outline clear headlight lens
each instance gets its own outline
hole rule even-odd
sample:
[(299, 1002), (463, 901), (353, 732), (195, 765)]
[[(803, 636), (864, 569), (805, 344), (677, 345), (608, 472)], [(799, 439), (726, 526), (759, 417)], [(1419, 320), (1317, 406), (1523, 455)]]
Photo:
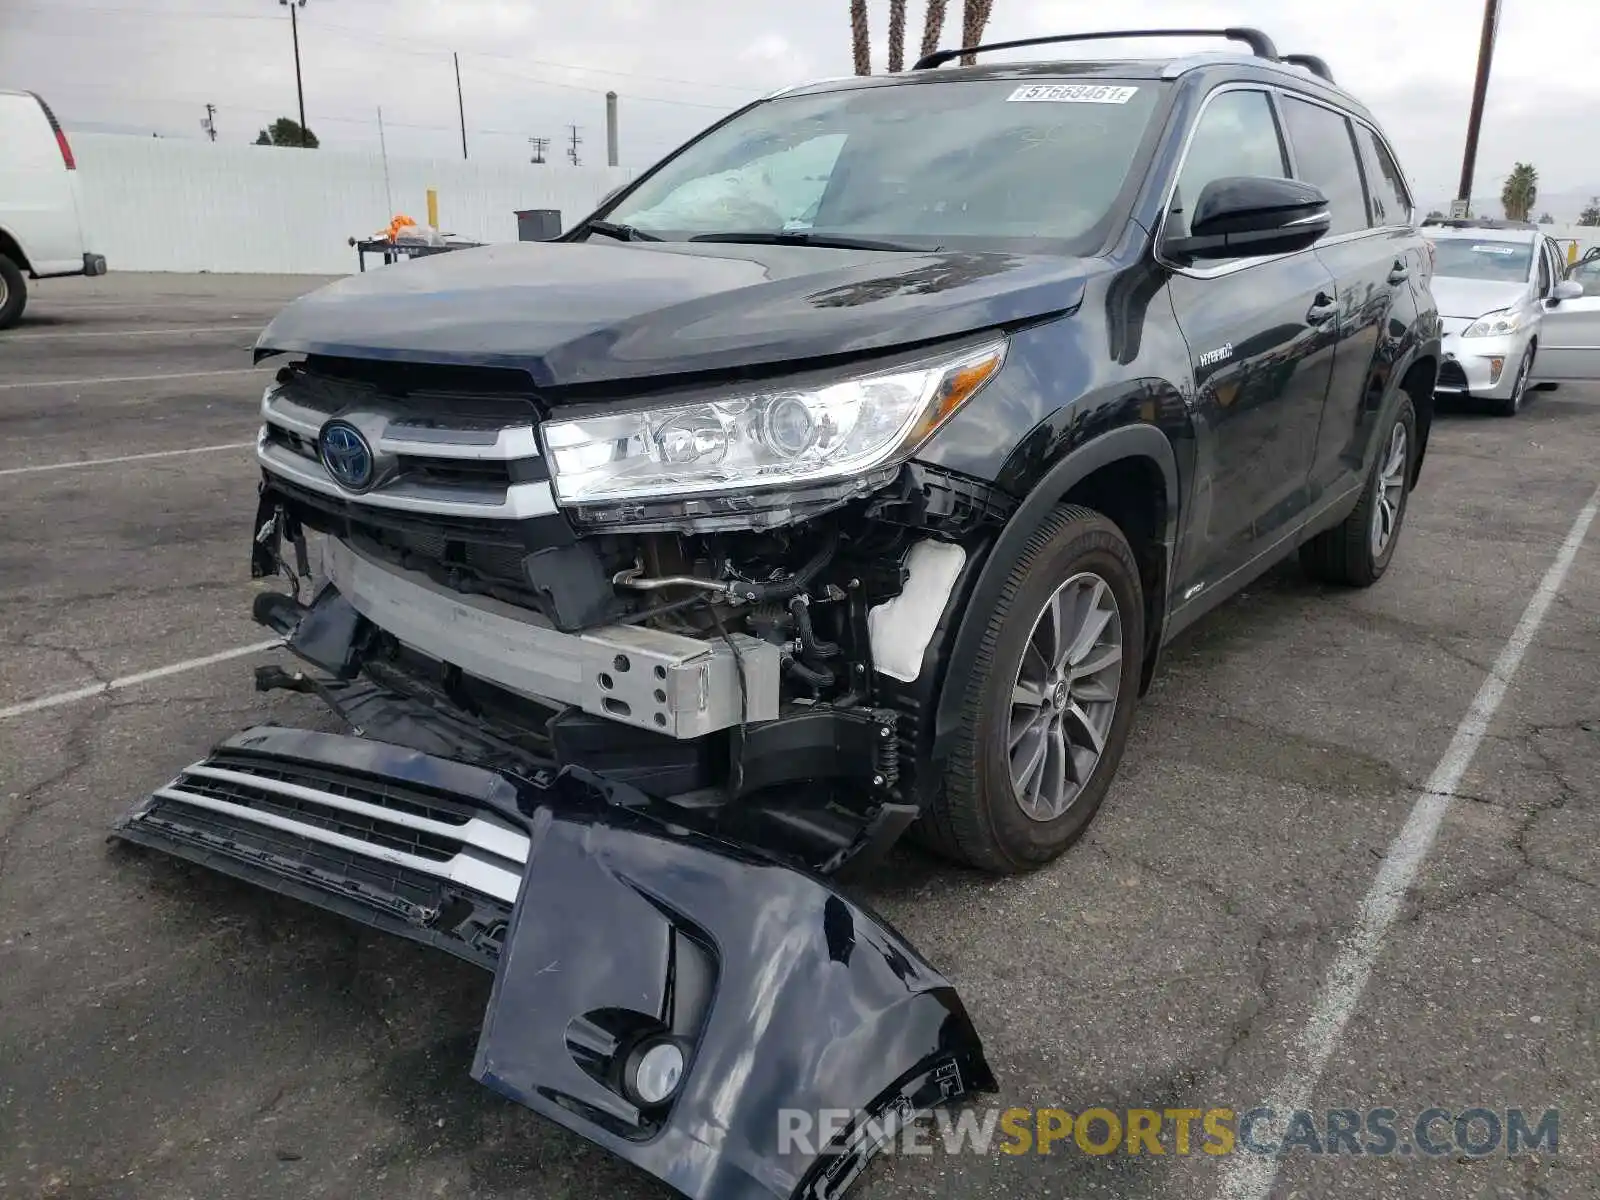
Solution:
[(1499, 311), (1486, 314), (1470, 325), (1462, 334), (1463, 338), (1504, 336), (1515, 332), (1521, 327), (1521, 319), (1518, 314), (1508, 311)]
[(573, 504), (803, 484), (853, 475), (884, 465), (910, 453), (997, 374), (1006, 354), (1004, 340), (923, 364), (810, 388), (779, 388), (733, 397), (545, 423), (543, 433), (558, 501)]

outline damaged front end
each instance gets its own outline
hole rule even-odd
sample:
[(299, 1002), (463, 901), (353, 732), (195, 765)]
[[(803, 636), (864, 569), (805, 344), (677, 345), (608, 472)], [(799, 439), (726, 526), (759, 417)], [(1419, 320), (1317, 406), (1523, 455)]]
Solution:
[[(787, 491), (687, 493), (667, 504), (607, 495), (582, 481), (594, 446), (629, 442), (613, 415), (558, 422), (504, 373), (383, 369), (314, 358), (285, 370), (264, 398), (258, 453), (264, 473), (251, 550), (253, 576), (288, 576), (294, 593), (257, 596), (255, 619), (281, 633), (305, 669), (260, 668), (256, 686), (315, 694), (349, 727), (343, 735), (261, 726), (229, 738), (118, 822), (115, 834), (450, 952), (496, 975), (472, 1073), (479, 1080), (701, 1200), (839, 1196), (885, 1137), (922, 1112), (995, 1087), (977, 1035), (952, 987), (887, 925), (820, 878), (883, 853), (920, 813), (938, 647), (1008, 503), (988, 487), (897, 460)], [(843, 1110), (857, 1117), (824, 1148), (790, 1136), (797, 1113), (814, 1122)], [(657, 448), (657, 459), (686, 455), (710, 435), (687, 415)], [(998, 351), (979, 347), (938, 368), (996, 367)], [(320, 535), (321, 587), (311, 596), (307, 533)], [(543, 452), (568, 454), (568, 504)]]

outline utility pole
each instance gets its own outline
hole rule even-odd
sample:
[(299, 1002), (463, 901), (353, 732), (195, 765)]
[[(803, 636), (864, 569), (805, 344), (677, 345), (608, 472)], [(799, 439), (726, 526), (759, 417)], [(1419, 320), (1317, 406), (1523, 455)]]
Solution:
[(579, 126), (575, 125), (569, 125), (569, 147), (567, 153), (572, 166), (581, 166), (578, 148), (582, 140), (579, 134)]
[(606, 96), (607, 159), (609, 167), (618, 167), (619, 157), (618, 114), (618, 94), (614, 91), (607, 91)]
[(305, 135), (306, 121), (297, 26), (297, 8), (305, 5), (306, 0), (279, 0), (280, 6), (288, 7), (291, 14), (291, 22), (294, 51), (300, 133), (300, 144), (303, 149), (307, 145)]
[(215, 106), (208, 102), (205, 106), (207, 115), (201, 122), (201, 126), (213, 143), (216, 141), (217, 135), (215, 120)]
[(1477, 70), (1469, 118), (1465, 150), (1456, 207), (1466, 206), (1462, 215), (1469, 215), (1480, 132), (1498, 27), (1500, 0), (1485, 0), (1485, 6)]
[(463, 157), (464, 161), (468, 158), (466, 132), (464, 118), (464, 104), (462, 96), (462, 90), (459, 63), (459, 55), (453, 52), (458, 100), (458, 109)]
[(393, 215), (394, 209), (387, 156), (386, 143), (381, 107), (377, 105), (377, 120), (380, 139), (380, 150), (383, 168), (386, 198), (386, 211)]
[(545, 155), (550, 143), (550, 138), (537, 136), (526, 139), (532, 148), (532, 155), (529, 161), (535, 164), (543, 164), (547, 161)]

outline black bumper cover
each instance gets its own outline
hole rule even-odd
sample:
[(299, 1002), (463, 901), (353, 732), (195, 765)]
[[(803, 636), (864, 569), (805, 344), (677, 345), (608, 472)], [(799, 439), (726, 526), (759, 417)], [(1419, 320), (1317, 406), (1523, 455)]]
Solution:
[[(676, 824), (639, 794), (580, 772), (518, 773), (463, 763), (380, 741), (268, 727), (248, 731), (219, 746), (211, 761), (370, 796), (438, 796), (441, 804), (474, 807), (529, 834), (528, 858), (513, 906), (401, 870), (335, 861), (324, 843), (209, 824), (158, 791), (119, 822), (115, 835), (172, 853), (460, 955), (496, 972), (472, 1072), (478, 1080), (635, 1164), (696, 1200), (837, 1197), (879, 1146), (875, 1137), (934, 1107), (995, 1087), (980, 1041), (953, 988), (887, 924), (804, 871)], [(641, 1045), (666, 1040), (676, 1043), (686, 1058), (682, 1081), (667, 1104), (636, 1104), (625, 1076)], [(807, 1114), (814, 1130), (833, 1111), (857, 1116), (823, 1153), (784, 1136), (785, 1110)]]

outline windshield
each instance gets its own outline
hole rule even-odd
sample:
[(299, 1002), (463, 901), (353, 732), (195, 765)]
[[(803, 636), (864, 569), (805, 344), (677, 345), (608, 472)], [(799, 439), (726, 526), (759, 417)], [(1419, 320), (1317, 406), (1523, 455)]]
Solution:
[(1436, 251), (1436, 275), (1491, 281), (1524, 282), (1528, 280), (1532, 263), (1533, 247), (1531, 243), (1460, 238), (1434, 239)]
[(851, 237), (929, 248), (1063, 249), (1081, 253), (1110, 216), (1156, 105), (1158, 86), (1148, 81), (1026, 83), (986, 79), (867, 87), (771, 100), (749, 110), (682, 151), (605, 215), (605, 219), (669, 241), (729, 232)]

